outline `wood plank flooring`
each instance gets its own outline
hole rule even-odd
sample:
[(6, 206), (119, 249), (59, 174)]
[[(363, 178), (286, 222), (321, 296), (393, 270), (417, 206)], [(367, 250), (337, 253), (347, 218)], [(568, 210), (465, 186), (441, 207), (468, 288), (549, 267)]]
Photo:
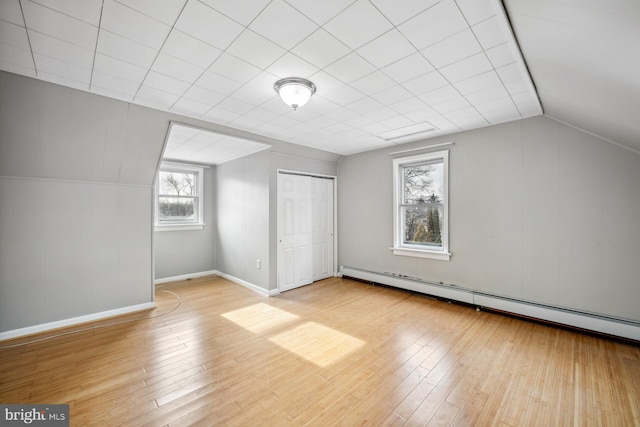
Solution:
[[(378, 287), (346, 279), (328, 279), (269, 299), (219, 277), (209, 277), (162, 286), (157, 292), (158, 310), (91, 324), (102, 325), (124, 320), (136, 320), (50, 339), (18, 347), (0, 349), (0, 403), (69, 403), (71, 425), (180, 426), (190, 425), (271, 426), (326, 426), (339, 425), (432, 426), (562, 426), (569, 425), (640, 426), (640, 346), (624, 343), (485, 312), (394, 289)], [(1, 347), (21, 342), (14, 340), (0, 343)], [(22, 341), (48, 336), (43, 334)]]

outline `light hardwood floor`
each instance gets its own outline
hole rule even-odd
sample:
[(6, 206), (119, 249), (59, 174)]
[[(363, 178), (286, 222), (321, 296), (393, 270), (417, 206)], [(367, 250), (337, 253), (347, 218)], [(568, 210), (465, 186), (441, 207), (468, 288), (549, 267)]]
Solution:
[[(552, 426), (585, 425), (626, 426), (640, 425), (640, 346), (529, 322), (396, 290), (343, 279), (329, 279), (267, 299), (217, 276), (170, 284), (157, 290), (158, 309), (151, 313), (130, 315), (126, 319), (160, 316), (82, 332), (19, 347), (0, 350), (0, 403), (69, 403), (72, 425), (232, 425), (236, 426), (361, 425)], [(170, 290), (181, 298), (179, 308), (173, 295), (162, 290)], [(120, 318), (96, 323), (101, 324), (124, 320)], [(0, 342), (0, 347), (20, 341)]]

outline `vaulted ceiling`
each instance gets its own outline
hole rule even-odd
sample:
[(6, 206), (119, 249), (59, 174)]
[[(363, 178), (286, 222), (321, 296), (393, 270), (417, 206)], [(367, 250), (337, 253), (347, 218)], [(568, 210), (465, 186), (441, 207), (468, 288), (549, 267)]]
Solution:
[[(617, 32), (614, 17), (623, 18), (615, 12), (605, 13), (606, 22), (598, 26), (598, 8), (610, 9), (596, 1), (574, 2), (510, 0), (505, 1), (511, 24), (500, 0), (59, 0), (1, 0), (0, 5), (0, 69), (110, 97), (294, 143), (346, 155), (405, 142), (540, 115), (543, 111), (557, 118), (622, 143), (637, 144), (637, 121), (628, 120), (637, 106), (637, 56), (605, 49), (612, 38), (626, 46), (638, 42), (632, 0), (625, 1), (628, 25)], [(309, 103), (294, 112), (278, 98), (272, 84), (284, 77), (308, 77), (319, 88)], [(596, 91), (585, 95), (583, 86), (596, 82)], [(524, 54), (525, 64), (512, 30), (512, 23)], [(587, 48), (596, 48), (599, 55), (591, 57)], [(526, 65), (533, 74), (534, 87)], [(561, 20), (554, 16), (561, 9)]]

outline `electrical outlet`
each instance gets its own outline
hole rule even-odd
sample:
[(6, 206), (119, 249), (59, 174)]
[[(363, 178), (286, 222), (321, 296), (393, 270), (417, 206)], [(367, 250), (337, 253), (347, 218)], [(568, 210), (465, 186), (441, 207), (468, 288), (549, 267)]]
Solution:
[(261, 269), (261, 261), (262, 260), (258, 259), (256, 261), (256, 267), (257, 269)]

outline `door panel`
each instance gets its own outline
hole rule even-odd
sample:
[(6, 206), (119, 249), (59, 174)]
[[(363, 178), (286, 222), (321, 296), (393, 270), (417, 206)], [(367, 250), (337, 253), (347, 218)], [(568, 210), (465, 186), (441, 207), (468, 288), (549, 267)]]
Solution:
[(311, 221), (311, 190), (310, 186), (311, 178), (306, 176), (278, 174), (278, 287), (282, 291), (312, 283), (312, 244)]

